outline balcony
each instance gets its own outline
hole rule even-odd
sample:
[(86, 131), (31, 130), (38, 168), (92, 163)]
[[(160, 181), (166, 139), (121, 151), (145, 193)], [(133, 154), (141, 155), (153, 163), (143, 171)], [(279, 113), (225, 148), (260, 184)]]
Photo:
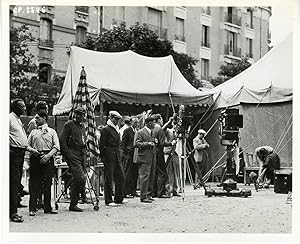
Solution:
[(250, 53), (246, 53), (246, 57), (248, 58), (252, 58), (253, 60), (253, 53), (252, 52)]
[(146, 24), (150, 30), (151, 30), (157, 34), (160, 39), (162, 39), (166, 40), (167, 38), (167, 29), (165, 28), (160, 27), (155, 25), (147, 24)]
[(251, 28), (249, 29), (253, 29), (253, 23), (246, 23), (246, 27)]
[(202, 14), (211, 15), (211, 8), (209, 7), (205, 7), (207, 8), (202, 8), (201, 11)]
[(185, 42), (185, 36), (175, 35), (175, 40), (176, 40), (180, 41)]
[(225, 15), (225, 22), (226, 22), (236, 25), (241, 26), (241, 17), (235, 14), (230, 14), (232, 15)]
[(39, 45), (40, 47), (53, 48), (54, 46), (54, 41), (52, 40), (44, 39), (40, 39), (39, 41)]
[(227, 44), (225, 44), (224, 47), (224, 54), (227, 55), (233, 56), (236, 57), (241, 58), (241, 48), (234, 47), (230, 46)]
[(87, 6), (76, 6), (75, 9), (75, 11), (87, 14), (89, 14), (89, 7)]
[(210, 43), (207, 41), (201, 41), (201, 46), (204, 47), (210, 48)]

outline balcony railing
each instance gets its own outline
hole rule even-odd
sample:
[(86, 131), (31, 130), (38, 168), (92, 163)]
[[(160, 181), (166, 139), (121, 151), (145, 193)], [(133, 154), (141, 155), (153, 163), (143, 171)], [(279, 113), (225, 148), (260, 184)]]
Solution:
[(210, 48), (210, 43), (207, 41), (201, 41), (201, 46), (204, 47)]
[(76, 6), (75, 10), (80, 12), (87, 13), (88, 15), (89, 11), (89, 7), (87, 6)]
[(241, 26), (241, 17), (235, 14), (230, 14), (232, 15), (225, 15), (225, 22), (231, 23), (236, 25)]
[(44, 39), (40, 39), (39, 42), (39, 46), (44, 47), (53, 48), (54, 46), (54, 44), (53, 40)]
[(179, 40), (180, 41), (185, 42), (185, 36), (175, 35), (175, 40)]
[(201, 74), (201, 80), (205, 80), (208, 81), (209, 79), (209, 75), (208, 74), (206, 75)]
[(201, 11), (202, 13), (207, 15), (211, 15), (211, 8), (209, 7), (205, 8), (202, 8)]
[(246, 23), (246, 26), (249, 28), (253, 29), (253, 23)]
[(241, 48), (233, 47), (231, 47), (227, 44), (225, 44), (224, 47), (224, 53), (225, 55), (229, 55), (241, 58)]
[(148, 28), (157, 34), (160, 39), (165, 39), (166, 41), (167, 37), (167, 29), (165, 28), (160, 27), (155, 25), (147, 24)]
[(250, 53), (246, 53), (246, 57), (249, 58), (253, 58), (253, 53), (252, 52)]

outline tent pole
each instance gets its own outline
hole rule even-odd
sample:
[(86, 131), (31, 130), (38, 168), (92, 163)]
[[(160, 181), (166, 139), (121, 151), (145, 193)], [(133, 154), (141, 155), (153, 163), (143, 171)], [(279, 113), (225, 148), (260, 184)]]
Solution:
[(99, 96), (100, 105), (100, 109), (99, 114), (100, 112), (99, 116), (100, 114), (100, 124), (103, 125), (104, 121), (103, 104), (101, 97), (101, 92)]

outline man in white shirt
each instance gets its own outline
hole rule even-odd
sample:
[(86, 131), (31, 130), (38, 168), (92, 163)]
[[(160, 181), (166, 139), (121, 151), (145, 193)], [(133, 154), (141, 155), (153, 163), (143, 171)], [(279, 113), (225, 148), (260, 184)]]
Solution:
[(9, 185), (10, 189), (9, 191), (10, 197), (10, 211), (9, 215), (12, 222), (23, 222), (22, 216), (18, 215), (17, 210), (19, 195), (19, 189), (21, 182), (25, 151), (29, 151), (34, 154), (39, 154), (39, 152), (29, 146), (25, 130), (24, 131), (23, 125), (19, 117), (26, 112), (26, 107), (24, 101), (21, 99), (15, 99), (12, 103), (11, 109), (12, 111), (9, 115), (9, 131), (10, 153), (9, 171), (10, 173)]

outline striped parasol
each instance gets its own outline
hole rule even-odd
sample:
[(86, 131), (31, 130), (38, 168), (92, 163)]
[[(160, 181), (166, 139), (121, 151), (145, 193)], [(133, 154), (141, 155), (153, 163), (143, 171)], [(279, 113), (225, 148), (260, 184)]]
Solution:
[(96, 126), (94, 112), (94, 108), (91, 102), (91, 101), (88, 90), (86, 79), (86, 73), (83, 66), (82, 66), (82, 70), (80, 74), (80, 80), (77, 89), (75, 97), (73, 101), (72, 110), (71, 108), (70, 118), (73, 118), (74, 113), (74, 109), (78, 107), (81, 107), (86, 110), (86, 114), (87, 116), (85, 121), (86, 137), (87, 158), (91, 163), (91, 160), (98, 157), (100, 153), (99, 151), (99, 147), (98, 142), (96, 138)]

